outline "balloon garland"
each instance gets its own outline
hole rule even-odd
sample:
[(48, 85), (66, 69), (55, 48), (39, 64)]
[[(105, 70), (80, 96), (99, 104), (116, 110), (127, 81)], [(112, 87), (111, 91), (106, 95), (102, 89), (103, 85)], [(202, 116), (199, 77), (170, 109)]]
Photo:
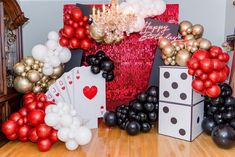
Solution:
[(128, 106), (124, 105), (118, 106), (115, 111), (116, 112), (110, 111), (105, 113), (104, 118), (104, 122), (107, 126), (112, 127), (117, 125), (122, 129), (126, 130), (129, 135), (136, 135), (141, 131), (145, 133), (149, 132), (151, 130), (152, 124), (156, 124), (158, 116), (158, 88), (154, 86), (150, 86), (146, 92), (138, 94), (137, 98), (130, 102)]
[(213, 140), (219, 147), (224, 148), (232, 148), (235, 144), (235, 98), (232, 97), (232, 89), (228, 84), (224, 83), (219, 85), (221, 92), (222, 93), (218, 96), (220, 97), (212, 98), (206, 97), (205, 104), (205, 118), (202, 123), (202, 125), (203, 131), (209, 135), (211, 135)]

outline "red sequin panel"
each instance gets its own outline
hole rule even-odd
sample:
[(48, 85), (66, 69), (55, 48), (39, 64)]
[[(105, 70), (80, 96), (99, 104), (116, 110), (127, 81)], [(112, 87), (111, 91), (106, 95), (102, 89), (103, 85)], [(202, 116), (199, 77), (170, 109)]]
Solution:
[[(135, 97), (138, 92), (146, 90), (149, 80), (152, 66), (157, 46), (157, 41), (152, 40), (148, 40), (140, 42), (139, 40), (140, 34), (136, 33), (128, 37), (127, 37), (119, 44), (108, 45), (104, 44), (97, 44), (93, 46), (91, 50), (85, 53), (85, 55), (94, 54), (99, 50), (103, 50), (114, 62), (115, 66), (114, 75), (115, 73), (115, 78), (112, 82), (108, 82), (106, 85), (107, 110), (114, 110), (118, 105), (127, 103)], [(167, 5), (167, 9), (164, 14), (155, 18), (166, 22), (177, 23), (178, 21), (178, 5), (171, 4)], [(70, 8), (76, 5), (65, 5), (64, 11)]]

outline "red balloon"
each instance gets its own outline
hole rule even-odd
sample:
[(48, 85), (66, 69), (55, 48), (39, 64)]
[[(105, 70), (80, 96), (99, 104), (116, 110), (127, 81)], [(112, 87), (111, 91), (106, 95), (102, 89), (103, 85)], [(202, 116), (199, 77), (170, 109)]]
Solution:
[(82, 21), (83, 15), (82, 11), (78, 8), (75, 8), (71, 10), (71, 17), (74, 21), (79, 22), (81, 19)]
[(223, 54), (219, 54), (221, 55), (218, 55), (218, 59), (221, 61), (224, 61), (225, 59)]
[(86, 30), (84, 28), (80, 27), (76, 29), (75, 32), (75, 37), (79, 39), (83, 39), (85, 36), (85, 34)]
[(30, 127), (26, 125), (22, 125), (24, 126), (20, 126), (18, 130), (18, 132), (19, 138), (23, 138), (28, 137), (28, 134), (30, 130)]
[(220, 81), (220, 77), (218, 76), (220, 76), (218, 72), (216, 71), (211, 71), (213, 72), (209, 73), (209, 79), (214, 83), (218, 83)]
[(8, 137), (6, 138), (12, 141), (17, 139), (18, 137), (19, 136), (15, 133), (13, 134), (5, 136)]
[(47, 99), (45, 94), (43, 93), (39, 93), (36, 95), (36, 99), (37, 101), (46, 102)]
[(16, 113), (11, 114), (9, 119), (15, 122), (16, 122), (22, 117), (19, 112), (14, 112)]
[(43, 138), (44, 139), (48, 137), (49, 137), (50, 133), (51, 135), (52, 128), (48, 126), (45, 124), (41, 124), (37, 126), (36, 129), (37, 134), (39, 138)]
[(81, 21), (77, 24), (81, 27), (84, 27), (85, 23), (82, 21)]
[(188, 67), (193, 69), (196, 70), (199, 68), (199, 63), (197, 59), (195, 58), (191, 58), (187, 63), (187, 65)]
[(43, 152), (47, 151), (51, 148), (52, 144), (53, 143), (49, 140), (51, 139), (39, 139), (38, 142), (38, 149)]
[(20, 115), (23, 116), (27, 116), (28, 112), (27, 114), (27, 109), (24, 107), (22, 107), (19, 111)]
[(203, 81), (197, 78), (192, 81), (192, 86), (194, 90), (199, 91), (199, 92), (204, 90), (204, 86)]
[(27, 97), (29, 98), (25, 98), (24, 101), (24, 106), (26, 106), (31, 103), (34, 102), (34, 97)]
[(53, 144), (54, 143), (58, 141), (57, 132), (59, 131), (55, 130), (52, 130), (50, 137), (49, 137)]
[(195, 71), (195, 76), (200, 77), (203, 73), (204, 72), (200, 69), (199, 69)]
[(222, 48), (221, 48), (217, 46), (212, 46), (210, 49), (210, 56), (213, 58), (217, 58), (219, 54), (223, 53), (222, 52)]
[(190, 68), (188, 70), (189, 75), (194, 75), (195, 74), (195, 70), (194, 70)]
[(76, 21), (75, 23), (74, 21), (73, 26), (75, 29), (79, 27), (79, 25)]
[(204, 83), (204, 87), (206, 88), (210, 88), (213, 84), (211, 80), (206, 80)]
[(226, 64), (223, 70), (223, 72), (224, 70), (228, 77), (230, 73), (230, 69), (227, 64)]
[(217, 85), (212, 85), (212, 87), (208, 88), (206, 92), (207, 96), (212, 97), (210, 98), (215, 98), (219, 96), (221, 91), (220, 87)]
[(204, 81), (208, 79), (208, 75), (204, 73), (200, 76), (200, 78), (203, 82)]
[(11, 120), (6, 121), (4, 124), (3, 122), (2, 128), (2, 132), (6, 135), (10, 135), (16, 133), (18, 129), (17, 123)]
[(203, 72), (207, 73), (211, 71), (213, 67), (211, 60), (207, 58), (206, 58), (200, 61), (200, 68)]
[(219, 80), (220, 83), (224, 82), (227, 78), (227, 75), (225, 71), (220, 71), (219, 74), (220, 82)]
[(37, 142), (39, 138), (36, 131), (36, 128), (34, 128), (30, 130), (28, 136), (29, 140), (32, 142)]
[(26, 105), (26, 107), (29, 112), (35, 109), (36, 109), (37, 102), (35, 101), (33, 102), (32, 102)]
[(64, 47), (67, 47), (69, 44), (69, 40), (67, 38), (63, 37), (61, 37), (59, 41), (60, 45)]
[(88, 16), (84, 16), (83, 19), (84, 22), (88, 22), (88, 18), (89, 20)]
[(218, 71), (224, 68), (225, 64), (226, 63), (222, 62), (218, 59), (211, 59), (212, 65), (213, 65), (213, 69)]
[(23, 98), (24, 100), (28, 98), (34, 98), (35, 94), (33, 93), (28, 93), (24, 94)]
[(69, 20), (70, 19), (70, 15), (69, 14), (65, 14), (64, 17), (65, 20)]
[(26, 124), (27, 124), (27, 120), (28, 122), (27, 117), (23, 117), (23, 123)]
[(73, 26), (74, 21), (71, 19), (67, 20), (65, 20), (64, 23), (64, 25)]
[(19, 137), (19, 140), (22, 142), (27, 142), (28, 140), (28, 138), (26, 137)]
[(209, 51), (208, 53), (206, 50), (198, 50), (195, 52), (194, 53), (192, 57), (193, 58), (195, 58), (199, 60), (203, 60), (210, 57)]
[(45, 115), (44, 111), (40, 109), (37, 109), (32, 111), (28, 114), (27, 119), (28, 117), (28, 122), (30, 126), (36, 126), (44, 122), (44, 119)]
[(79, 48), (80, 44), (79, 40), (76, 38), (71, 38), (69, 42), (69, 44), (70, 42), (69, 47), (73, 49)]
[(85, 50), (89, 50), (91, 48), (91, 44), (92, 44), (90, 40), (88, 39), (83, 39), (81, 42), (81, 48)]
[(71, 38), (75, 35), (74, 34), (75, 31), (73, 27), (66, 25), (65, 25), (63, 29), (62, 35), (67, 38)]
[(44, 103), (42, 102), (37, 102), (36, 105), (37, 108), (40, 109), (44, 109)]
[(21, 126), (24, 124), (24, 118), (20, 118), (17, 122), (18, 125)]
[(224, 60), (222, 61), (227, 62), (228, 62), (230, 58), (229, 54), (227, 53), (223, 53), (223, 56)]

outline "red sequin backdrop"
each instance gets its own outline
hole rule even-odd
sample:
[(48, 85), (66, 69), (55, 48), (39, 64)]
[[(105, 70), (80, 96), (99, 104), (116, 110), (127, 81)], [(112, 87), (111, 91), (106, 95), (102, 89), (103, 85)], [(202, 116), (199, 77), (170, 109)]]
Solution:
[[(120, 44), (106, 45), (108, 44), (94, 44), (91, 50), (85, 52), (85, 55), (94, 54), (99, 50), (103, 50), (114, 62), (115, 66), (114, 73), (116, 78), (111, 82), (106, 83), (107, 110), (113, 110), (119, 105), (127, 103), (135, 97), (138, 92), (146, 90), (148, 86), (151, 70), (157, 46), (157, 40), (147, 40), (140, 42), (138, 40), (140, 36), (138, 33), (135, 33), (130, 36), (125, 38)], [(168, 4), (165, 13), (159, 16), (153, 18), (159, 20), (166, 22), (173, 23), (178, 23), (178, 18), (179, 8), (177, 4)], [(64, 5), (64, 12), (71, 8), (75, 7), (75, 5)]]

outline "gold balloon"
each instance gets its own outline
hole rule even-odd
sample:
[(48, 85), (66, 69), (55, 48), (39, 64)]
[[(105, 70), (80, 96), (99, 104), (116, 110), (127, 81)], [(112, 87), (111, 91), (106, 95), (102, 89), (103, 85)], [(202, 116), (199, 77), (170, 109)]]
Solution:
[(94, 24), (93, 24), (91, 25), (90, 25), (89, 29), (91, 37), (98, 42), (102, 41), (104, 37), (105, 34), (103, 29), (98, 27)]
[(49, 82), (48, 80), (47, 86), (49, 87), (57, 81), (53, 79), (52, 78)]
[(46, 82), (49, 80), (48, 76), (43, 76), (41, 80), (39, 81)]
[(44, 63), (41, 63), (40, 61), (39, 66), (42, 68), (44, 65)]
[(47, 88), (47, 84), (46, 83), (42, 83), (41, 86), (43, 88)]
[(40, 68), (39, 67), (38, 72), (42, 73), (42, 68)]
[(177, 51), (181, 50), (180, 46), (175, 46), (175, 50)]
[(161, 54), (162, 59), (164, 60), (168, 57), (163, 54)]
[(35, 60), (35, 64), (39, 64), (40, 62), (37, 60)]
[(34, 70), (31, 70), (27, 72), (27, 77), (29, 80), (30, 81), (33, 83), (35, 83), (40, 80), (40, 75), (38, 71)]
[(185, 43), (181, 42), (179, 44), (180, 49), (184, 49), (185, 47)]
[(186, 30), (187, 34), (191, 34), (192, 32), (192, 28), (191, 27)]
[(195, 39), (202, 37), (204, 30), (203, 26), (199, 24), (195, 24), (197, 25), (194, 25), (192, 29), (192, 34), (197, 38)]
[(187, 34), (188, 33), (184, 31), (182, 32), (181, 33), (182, 36), (186, 36)]
[(32, 69), (37, 70), (39, 69), (39, 65), (37, 64), (33, 64), (32, 67)]
[(39, 86), (34, 86), (33, 88), (33, 92), (36, 93), (42, 92), (42, 88)]
[(191, 52), (192, 46), (187, 46), (186, 49), (187, 51)]
[(171, 58), (174, 60), (177, 58), (174, 56)]
[(24, 71), (21, 75), (22, 77), (26, 77), (27, 73), (25, 72)]
[(182, 33), (182, 32), (186, 32), (187, 30), (188, 29), (192, 27), (192, 23), (188, 21), (182, 21), (179, 26), (179, 30), (180, 34), (184, 36)]
[(191, 49), (192, 54), (193, 53), (198, 50), (198, 47), (193, 46)]
[(171, 64), (166, 60), (164, 60), (164, 64), (167, 65)]
[(186, 41), (186, 45), (189, 46), (193, 46), (193, 44), (195, 40), (193, 39)]
[(25, 67), (23, 63), (19, 62), (20, 63), (16, 63), (13, 68), (15, 74), (20, 75), (21, 75), (21, 72), (22, 74), (25, 70)]
[(191, 33), (190, 35), (186, 35), (184, 38), (184, 40), (188, 41), (191, 40), (195, 39), (193, 35)]
[(104, 38), (104, 42), (107, 44), (112, 44), (114, 41), (114, 36), (112, 35), (106, 35)]
[(172, 66), (176, 65), (176, 61), (174, 59), (171, 63)]
[(169, 57), (173, 56), (174, 52), (174, 47), (172, 45), (168, 45), (166, 46), (162, 49), (162, 53), (168, 57)]
[(171, 43), (174, 47), (178, 46), (178, 41), (172, 41)]
[(54, 79), (55, 79), (59, 78), (62, 74), (64, 70), (63, 66), (61, 65), (59, 66), (58, 66), (53, 69), (53, 73), (50, 77)]
[(199, 47), (199, 43), (201, 43), (197, 40), (194, 41), (192, 46), (197, 47)]
[(212, 45), (210, 41), (206, 39), (202, 38), (199, 45), (200, 49), (208, 50)]
[(31, 68), (30, 66), (26, 66), (25, 69), (26, 72), (32, 69)]
[(35, 61), (33, 57), (32, 56), (28, 56), (23, 59), (25, 64), (29, 66), (33, 65)]
[(172, 58), (167, 58), (167, 60), (166, 58), (167, 62), (171, 63), (172, 62)]
[(187, 50), (183, 49), (184, 50), (180, 50), (176, 56), (176, 63), (181, 66), (186, 66), (187, 61), (191, 58), (191, 55)]
[(28, 79), (24, 77), (19, 76), (15, 78), (14, 83), (14, 87), (18, 92), (22, 93), (26, 93), (32, 91), (33, 85)]
[(159, 41), (159, 45), (160, 49), (162, 49), (166, 46), (170, 44), (170, 41), (166, 38), (161, 38)]

